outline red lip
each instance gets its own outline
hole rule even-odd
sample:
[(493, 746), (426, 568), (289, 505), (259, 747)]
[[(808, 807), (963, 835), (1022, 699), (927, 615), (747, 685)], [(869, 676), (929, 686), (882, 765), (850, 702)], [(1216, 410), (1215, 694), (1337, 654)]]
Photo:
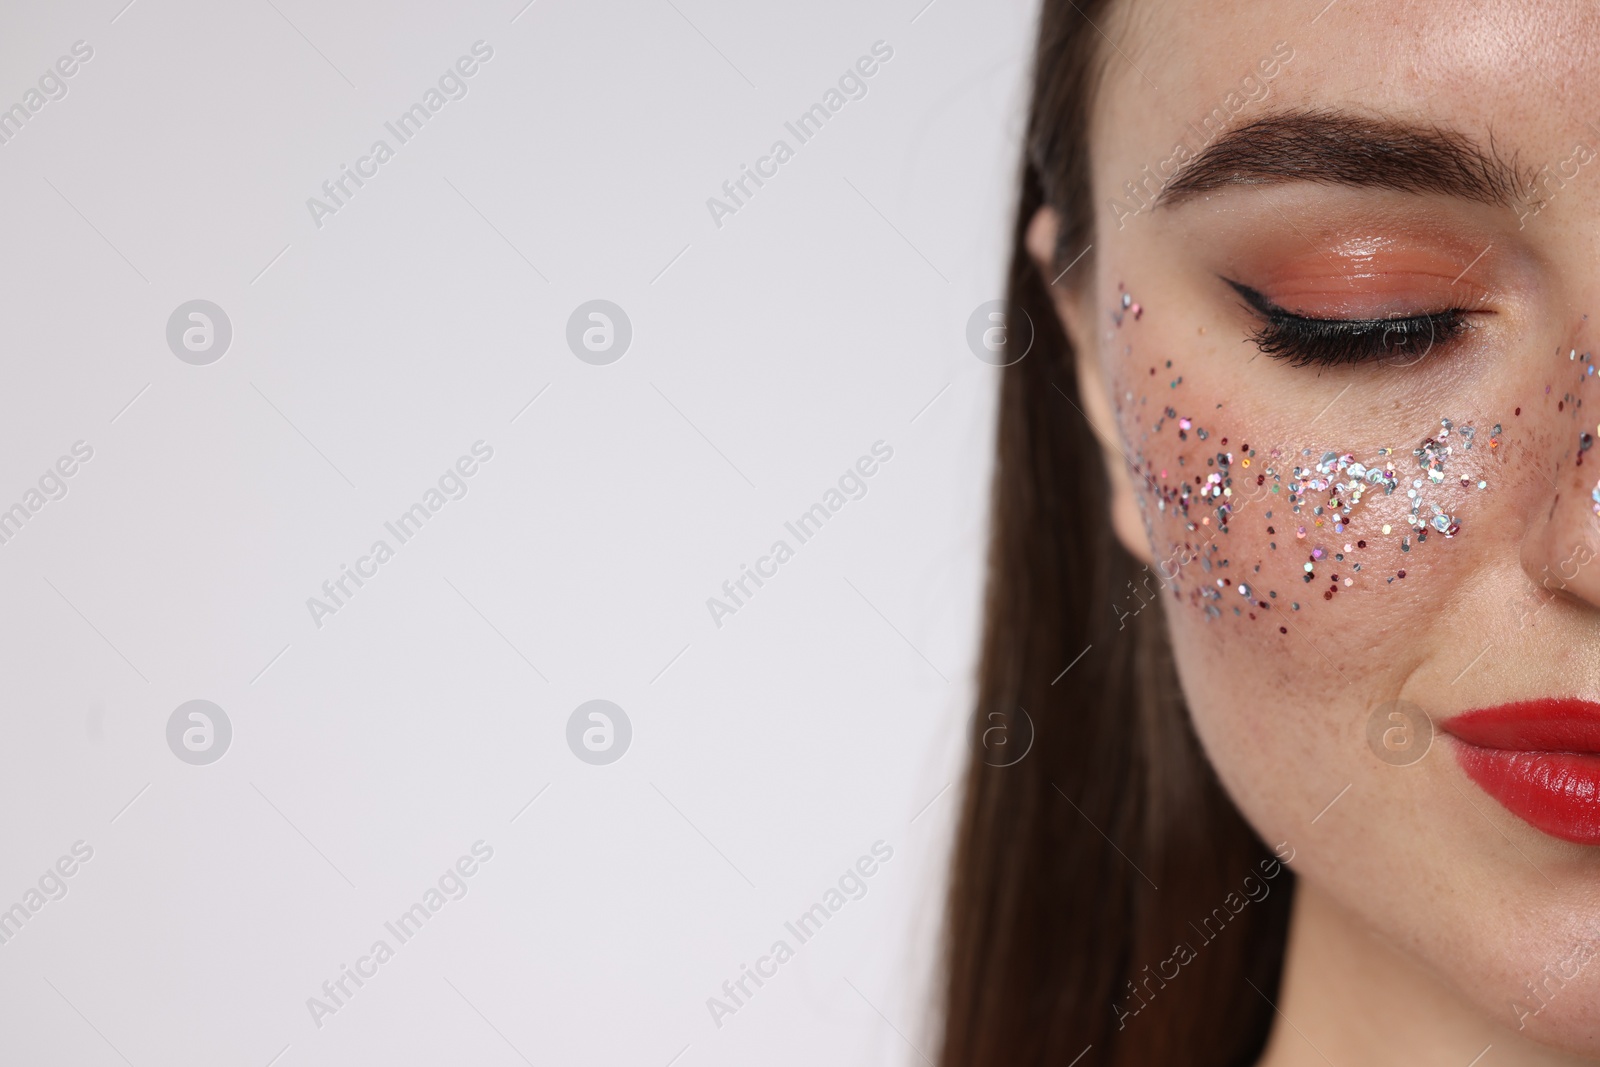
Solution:
[(1582, 700), (1553, 698), (1515, 703), (1464, 713), (1440, 724), (1460, 742), (1454, 746), (1459, 763), (1472, 780), (1514, 814), (1546, 834), (1578, 844), (1600, 845), (1600, 704)]

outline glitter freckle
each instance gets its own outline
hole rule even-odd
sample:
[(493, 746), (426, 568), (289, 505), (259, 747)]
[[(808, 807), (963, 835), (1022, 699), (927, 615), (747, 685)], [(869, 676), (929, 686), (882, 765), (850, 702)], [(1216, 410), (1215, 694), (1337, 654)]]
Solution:
[[(1375, 576), (1392, 583), (1407, 576), (1404, 568), (1384, 574), (1382, 551), (1366, 556), (1368, 548), (1392, 550), (1396, 533), (1401, 553), (1440, 551), (1425, 542), (1459, 535), (1463, 517), (1444, 510), (1452, 492), (1488, 489), (1487, 466), (1508, 457), (1501, 426), (1495, 425), (1474, 461), (1474, 427), (1443, 417), (1415, 446), (1341, 447), (1267, 448), (1259, 455), (1246, 443), (1227, 451), (1239, 427), (1211, 422), (1204, 413), (1214, 406), (1220, 419), (1225, 403), (1203, 402), (1200, 416), (1180, 415), (1182, 400), (1174, 393), (1169, 407), (1151, 380), (1144, 395), (1115, 393), (1133, 409), (1118, 408), (1148, 440), (1161, 439), (1174, 449), (1160, 464), (1139, 453), (1132, 465), (1152, 499), (1151, 519), (1157, 511), (1177, 522), (1170, 550), (1208, 571), (1202, 582), (1170, 587), (1174, 598), (1195, 605), (1209, 622), (1228, 618), (1224, 589), (1233, 589), (1245, 602), (1234, 601), (1233, 618), (1255, 620), (1274, 605), (1279, 591), (1261, 588), (1274, 572), (1277, 533), (1273, 510), (1286, 508), (1293, 515), (1277, 515), (1298, 542), (1313, 541), (1299, 551), (1304, 582), (1321, 585), (1324, 602), (1331, 602), (1339, 591), (1353, 589), (1355, 575), (1366, 572), (1369, 588)], [(1242, 510), (1260, 501), (1269, 504), (1262, 526), (1249, 526), (1268, 535), (1270, 556), (1237, 558), (1235, 569), (1221, 550)], [(1146, 365), (1148, 375), (1138, 375), (1135, 356), (1129, 386), (1164, 376), (1175, 390), (1184, 377), (1161, 372), (1175, 368), (1172, 358)], [(1125, 327), (1125, 312), (1140, 316), (1143, 308), (1124, 290), (1111, 310), (1117, 327)], [(1582, 463), (1600, 430), (1574, 431), (1577, 448), (1567, 454)], [(1383, 505), (1391, 521), (1381, 522), (1359, 510), (1380, 494), (1397, 498)], [(1545, 394), (1559, 397), (1558, 411), (1572, 405), (1577, 423), (1580, 404), (1572, 392), (1556, 395), (1551, 387)], [(1600, 481), (1590, 492), (1596, 516), (1600, 516)], [(1385, 539), (1369, 541), (1354, 534), (1379, 530)], [(1325, 573), (1323, 562), (1338, 563), (1347, 573)], [(1588, 352), (1577, 372), (1594, 374)]]

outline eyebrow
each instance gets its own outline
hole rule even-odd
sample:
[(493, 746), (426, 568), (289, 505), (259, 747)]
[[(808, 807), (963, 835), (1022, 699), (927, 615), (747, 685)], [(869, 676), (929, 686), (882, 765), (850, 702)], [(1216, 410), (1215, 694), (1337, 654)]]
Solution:
[(1156, 205), (1175, 205), (1212, 190), (1233, 186), (1304, 182), (1448, 196), (1491, 205), (1510, 206), (1517, 202), (1521, 183), (1516, 165), (1458, 131), (1332, 111), (1301, 111), (1268, 116), (1223, 134), (1182, 167), (1163, 187)]

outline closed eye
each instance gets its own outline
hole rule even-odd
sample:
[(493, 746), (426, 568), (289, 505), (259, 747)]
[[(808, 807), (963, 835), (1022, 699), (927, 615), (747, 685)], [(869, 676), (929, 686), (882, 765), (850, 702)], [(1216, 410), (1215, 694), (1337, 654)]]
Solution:
[(1224, 278), (1262, 323), (1250, 338), (1263, 353), (1297, 367), (1352, 364), (1380, 360), (1397, 360), (1406, 364), (1418, 361), (1435, 348), (1451, 344), (1472, 327), (1468, 309), (1454, 307), (1438, 311), (1383, 318), (1347, 319), (1315, 318), (1291, 312), (1272, 303), (1259, 292), (1240, 283)]

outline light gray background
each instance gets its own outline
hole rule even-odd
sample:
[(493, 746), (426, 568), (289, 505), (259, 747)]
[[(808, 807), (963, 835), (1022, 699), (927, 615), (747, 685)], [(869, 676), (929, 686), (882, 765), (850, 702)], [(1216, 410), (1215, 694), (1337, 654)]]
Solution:
[[(996, 373), (967, 350), (968, 314), (1000, 295), (1032, 5), (961, 0), (752, 4), (691, 0), (316, 4), (301, 0), (9, 4), (0, 26), (0, 107), (12, 105), (78, 39), (95, 55), (0, 152), (1, 509), (12, 505), (80, 438), (95, 455), (0, 551), (4, 742), (0, 747), (0, 907), (9, 907), (80, 838), (95, 855), (0, 951), (0, 1062), (84, 1064), (866, 1064), (923, 1062), (936, 923), (975, 648)], [(315, 1028), (305, 1003), (479, 838), (495, 856), (337, 1015)], [(453, 63), (481, 38), (495, 56), (338, 214), (316, 229), (305, 204)], [(714, 627), (704, 602), (760, 554), (880, 438), (895, 456), (737, 615)], [(704, 201), (761, 154), (878, 39), (895, 49), (868, 86), (719, 230)], [(758, 956), (878, 838), (895, 857), (734, 1016), (713, 1026), (705, 1001)], [(374, 540), (480, 438), (495, 457), (320, 630), (305, 602)], [(609, 367), (581, 363), (564, 343), (568, 314), (596, 297), (619, 303), (634, 325), (631, 350)], [(165, 344), (167, 316), (191, 299), (214, 300), (232, 319), (232, 348), (210, 367), (181, 363)], [(582, 763), (566, 746), (567, 717), (589, 699), (614, 700), (633, 722), (631, 750), (605, 767)], [(167, 749), (167, 717), (193, 699), (213, 700), (232, 720), (232, 748), (214, 764), (192, 767)]]

